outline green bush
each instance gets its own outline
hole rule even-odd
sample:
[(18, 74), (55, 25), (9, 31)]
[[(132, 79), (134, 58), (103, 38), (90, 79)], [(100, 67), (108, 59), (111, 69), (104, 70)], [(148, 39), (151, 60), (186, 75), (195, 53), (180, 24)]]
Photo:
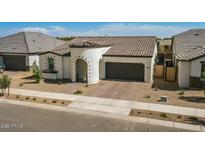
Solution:
[(0, 78), (0, 86), (2, 95), (4, 96), (6, 88), (7, 90), (8, 88), (8, 94), (9, 96), (11, 81), (12, 79), (7, 75), (2, 74)]
[(69, 41), (75, 38), (76, 37), (55, 37), (60, 40)]
[(37, 83), (40, 83), (41, 77), (42, 79), (42, 74), (39, 67), (34, 63), (33, 66), (33, 76)]

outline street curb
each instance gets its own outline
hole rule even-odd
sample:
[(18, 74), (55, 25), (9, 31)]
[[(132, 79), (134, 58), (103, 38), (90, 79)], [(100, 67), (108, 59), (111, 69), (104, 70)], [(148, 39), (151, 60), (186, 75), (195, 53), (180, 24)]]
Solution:
[(188, 124), (181, 123), (170, 121), (169, 121), (154, 119), (140, 117), (128, 116), (110, 113), (104, 112), (99, 112), (90, 110), (86, 110), (82, 109), (71, 108), (67, 106), (63, 107), (62, 106), (58, 106), (43, 104), (38, 104), (29, 102), (12, 100), (1, 98), (0, 97), (1, 102), (6, 104), (7, 103), (9, 104), (20, 105), (24, 106), (37, 108), (58, 111), (73, 112), (81, 114), (86, 114), (103, 117), (110, 118), (114, 118), (114, 119), (130, 121), (138, 123), (148, 124), (162, 126), (180, 129), (182, 129), (194, 131), (205, 131), (205, 127), (204, 126)]

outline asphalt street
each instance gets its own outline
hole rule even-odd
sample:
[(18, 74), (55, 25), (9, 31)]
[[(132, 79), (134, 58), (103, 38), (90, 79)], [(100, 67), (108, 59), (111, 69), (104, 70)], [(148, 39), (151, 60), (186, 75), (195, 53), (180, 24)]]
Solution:
[(185, 130), (173, 128), (157, 126), (153, 125), (137, 123), (129, 121), (116, 119), (108, 118), (97, 116), (86, 114), (82, 114), (70, 112), (58, 111), (36, 108), (19, 105), (8, 104), (0, 102), (0, 131), (3, 132), (160, 132), (160, 131), (164, 132), (168, 132), (185, 131)]

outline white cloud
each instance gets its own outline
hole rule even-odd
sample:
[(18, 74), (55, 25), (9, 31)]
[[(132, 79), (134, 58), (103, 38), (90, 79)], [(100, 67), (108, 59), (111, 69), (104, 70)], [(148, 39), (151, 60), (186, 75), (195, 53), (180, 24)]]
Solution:
[(15, 29), (18, 31), (26, 31), (37, 32), (48, 33), (48, 30), (46, 28), (38, 27), (25, 27), (27, 28)]
[(52, 32), (66, 32), (68, 29), (64, 27), (58, 26), (50, 26), (50, 29), (48, 29)]
[(106, 24), (94, 29), (86, 31), (76, 30), (72, 30), (66, 27), (53, 25), (46, 28), (42, 27), (27, 27), (19, 29), (15, 29), (15, 31), (28, 31), (41, 32), (49, 35), (58, 36), (104, 36), (106, 33), (108, 36), (127, 35), (147, 35), (161, 37), (170, 37), (176, 34), (187, 30), (191, 28), (189, 27), (167, 26), (160, 25), (142, 24), (119, 23), (113, 23), (115, 24)]
[(170, 26), (155, 25), (147, 24), (137, 25), (139, 24), (131, 24), (118, 23), (114, 24), (111, 24), (103, 25), (99, 30), (108, 34), (112, 34), (117, 35), (115, 34), (130, 35), (152, 35), (160, 37), (171, 37), (171, 36), (176, 34), (187, 30), (191, 28), (190, 27), (186, 27)]

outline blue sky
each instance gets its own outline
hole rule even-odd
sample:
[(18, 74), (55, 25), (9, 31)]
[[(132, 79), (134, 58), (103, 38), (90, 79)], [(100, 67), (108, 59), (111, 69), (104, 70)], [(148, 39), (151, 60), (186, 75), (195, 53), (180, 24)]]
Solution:
[(166, 37), (170, 37), (178, 33), (194, 28), (205, 28), (205, 22), (193, 22), (195, 23), (189, 22), (152, 22), (154, 23), (146, 22), (64, 22), (9, 22), (11, 23), (4, 22), (6, 23), (2, 22), (0, 24), (0, 36), (4, 36), (12, 34), (17, 32), (24, 31), (34, 31), (46, 33), (46, 34), (54, 36), (103, 36), (107, 34), (109, 36), (116, 36), (121, 35), (119, 36), (134, 35), (147, 35), (161, 37), (161, 38)]

